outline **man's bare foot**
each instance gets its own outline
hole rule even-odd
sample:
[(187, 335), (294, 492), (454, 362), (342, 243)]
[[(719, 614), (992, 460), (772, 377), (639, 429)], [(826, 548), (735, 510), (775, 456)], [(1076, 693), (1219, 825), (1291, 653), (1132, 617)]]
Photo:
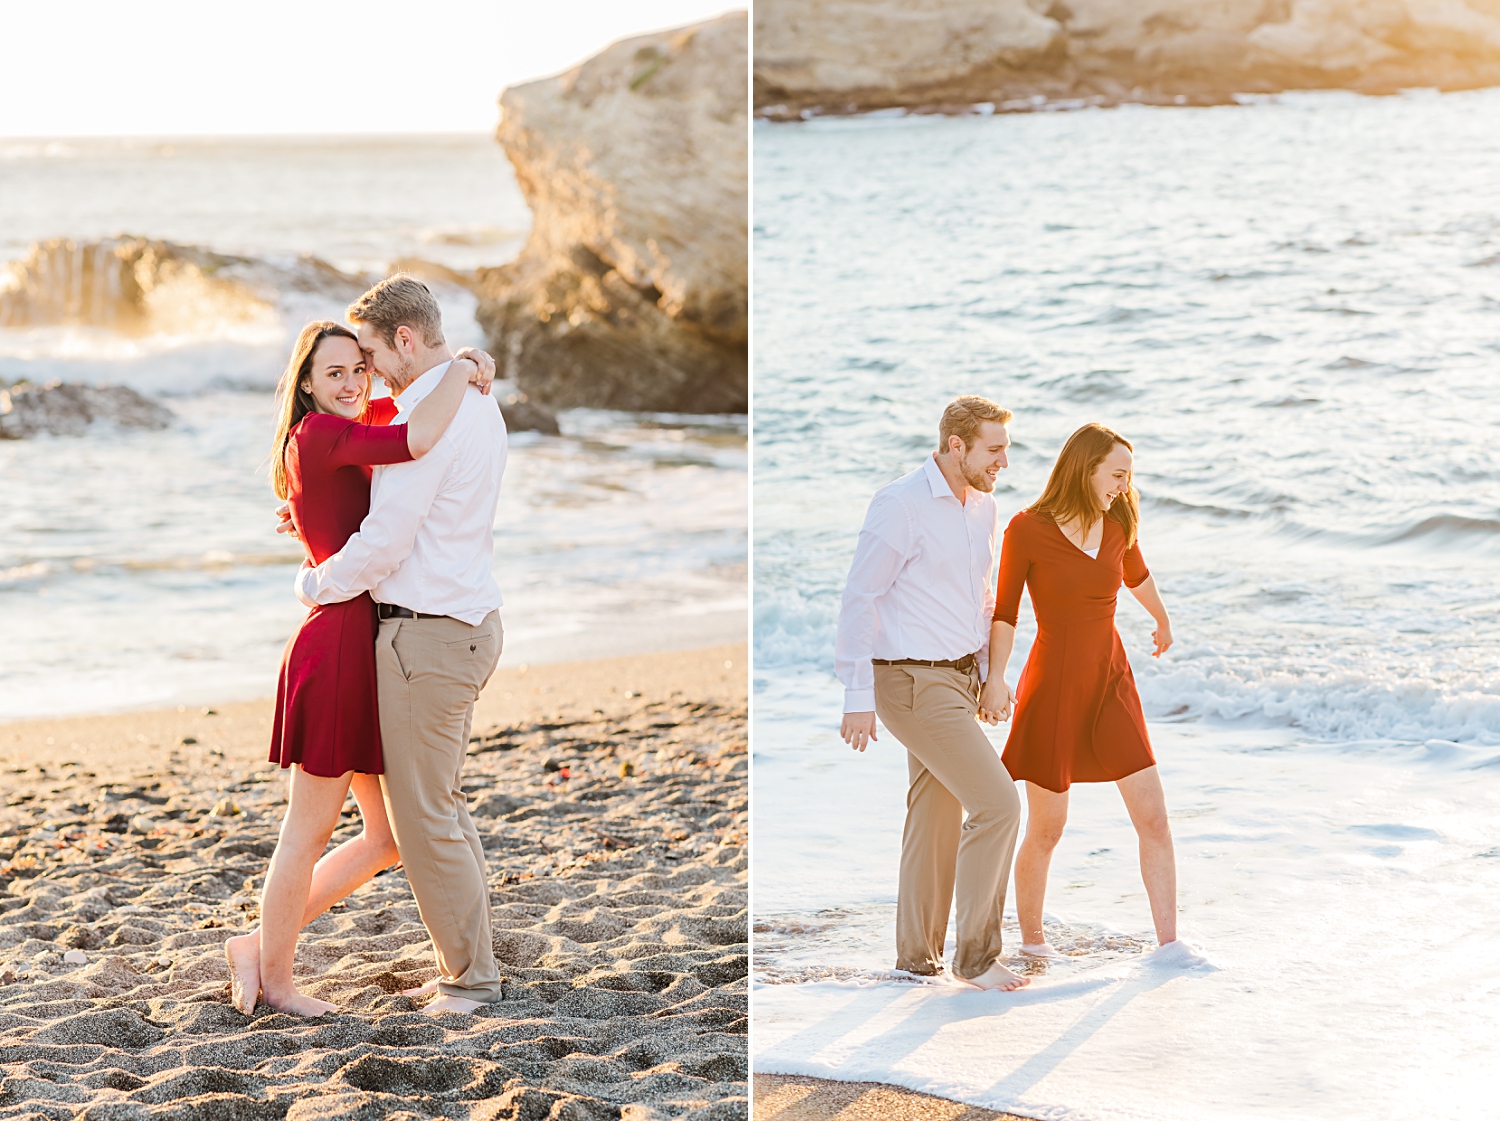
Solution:
[(419, 986), (401, 991), (403, 995), (414, 997), (428, 993), (438, 991), (440, 980), (438, 976)]
[(1029, 985), (1030, 980), (1011, 971), (996, 960), (985, 972), (974, 978), (964, 978), (954, 973), (955, 977), (966, 984), (983, 990), (1010, 991)]
[(225, 952), (231, 978), (231, 996), (234, 1007), (244, 1015), (252, 1015), (260, 993), (260, 958), (259, 935), (257, 931), (248, 934), (234, 937), (225, 941)]
[(443, 995), (428, 1004), (421, 1010), (425, 1015), (434, 1016), (447, 1012), (470, 1013), (484, 1007), (484, 1003), (460, 997), (449, 995)]
[(1048, 943), (1044, 941), (1036, 944), (1022, 944), (1019, 951), (1024, 955), (1034, 957), (1053, 958), (1062, 956)]
[(269, 994), (262, 993), (264, 1001), (277, 1011), (304, 1017), (314, 1017), (339, 1010), (339, 1006), (304, 994), (294, 988), (291, 992), (283, 997), (274, 998)]

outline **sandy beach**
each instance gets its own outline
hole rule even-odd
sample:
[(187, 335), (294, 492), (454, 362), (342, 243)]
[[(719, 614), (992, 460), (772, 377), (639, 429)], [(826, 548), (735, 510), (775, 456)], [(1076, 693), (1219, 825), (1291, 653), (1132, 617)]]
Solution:
[[(0, 1118), (342, 1119), (419, 1116), (464, 1119), (727, 1119), (747, 1116), (747, 830), (746, 649), (738, 645), (603, 661), (501, 669), (477, 705), (465, 787), (485, 843), (505, 999), (474, 1015), (427, 1018), (402, 990), (435, 975), (432, 952), (401, 868), (380, 875), (305, 930), (297, 964), (300, 987), (347, 1010), (308, 1021), (260, 1008), (248, 1018), (231, 1008), (221, 942), (255, 923), (259, 887), (285, 803), (286, 777), (266, 761), (271, 701), (0, 724)], [(335, 843), (358, 830), (352, 801)]]
[(809, 1077), (763, 1074), (754, 1076), (754, 1121), (1023, 1121), (1017, 1117), (881, 1083), (833, 1081)]

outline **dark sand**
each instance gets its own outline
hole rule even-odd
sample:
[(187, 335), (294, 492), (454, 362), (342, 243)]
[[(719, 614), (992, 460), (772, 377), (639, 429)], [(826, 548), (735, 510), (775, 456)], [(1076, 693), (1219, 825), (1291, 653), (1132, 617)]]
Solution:
[(1024, 1121), (1017, 1117), (885, 1084), (865, 1082), (842, 1082), (799, 1076), (761, 1074), (754, 1076), (754, 1121)]
[[(260, 1008), (249, 1019), (230, 1007), (222, 940), (254, 924), (259, 886), (284, 806), (285, 776), (265, 762), (270, 702), (0, 725), (0, 1118), (208, 1121), (447, 1117), (461, 1119), (738, 1119), (747, 1117), (747, 790), (745, 646), (498, 672), (478, 707), (465, 787), (486, 846), (505, 999), (476, 1014), (426, 1018), (399, 990), (435, 976), (432, 952), (402, 870), (383, 873), (305, 931), (297, 966), (300, 987), (348, 1010), (308, 1021)], [(83, 950), (86, 964), (65, 961), (67, 951)], [(358, 829), (352, 815), (334, 841)]]

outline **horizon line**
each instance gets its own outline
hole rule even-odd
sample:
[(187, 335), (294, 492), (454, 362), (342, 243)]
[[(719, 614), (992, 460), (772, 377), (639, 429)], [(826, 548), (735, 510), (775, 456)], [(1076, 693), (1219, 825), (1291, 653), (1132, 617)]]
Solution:
[(482, 136), (493, 139), (494, 127), (486, 129), (389, 130), (301, 131), (150, 132), (130, 133), (73, 133), (63, 132), (0, 134), (0, 143), (131, 140), (160, 142), (167, 141), (246, 139), (289, 140), (371, 138), (426, 138)]

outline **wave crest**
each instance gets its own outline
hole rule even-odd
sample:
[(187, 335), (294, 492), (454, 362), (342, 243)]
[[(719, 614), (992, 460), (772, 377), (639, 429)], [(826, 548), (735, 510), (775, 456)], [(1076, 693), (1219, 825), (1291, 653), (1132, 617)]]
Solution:
[(279, 309), (288, 293), (309, 293), (346, 301), (355, 298), (370, 284), (370, 278), (346, 273), (317, 258), (305, 256), (289, 264), (224, 254), (201, 248), (127, 235), (90, 243), (59, 238), (32, 244), (25, 257), (0, 268), (0, 327), (87, 326), (131, 335), (208, 333), (230, 324), (277, 328)]

